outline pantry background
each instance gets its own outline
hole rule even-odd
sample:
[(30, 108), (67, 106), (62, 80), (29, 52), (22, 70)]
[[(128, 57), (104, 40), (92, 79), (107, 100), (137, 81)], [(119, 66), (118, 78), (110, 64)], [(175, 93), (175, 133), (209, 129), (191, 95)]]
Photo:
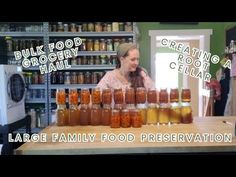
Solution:
[[(43, 128), (52, 122), (54, 112), (52, 111), (56, 109), (55, 98), (55, 93), (57, 88), (62, 88), (66, 89), (75, 88), (79, 90), (83, 88), (94, 88), (106, 71), (114, 69), (116, 64), (116, 48), (121, 43), (127, 42), (136, 43), (137, 31), (136, 23), (130, 22), (51, 22), (36, 22), (32, 23), (28, 22), (5, 22), (0, 24), (0, 36), (1, 40), (0, 44), (1, 48), (0, 55), (2, 64), (8, 64), (21, 65), (21, 60), (16, 61), (13, 52), (24, 49), (41, 45), (48, 46), (49, 43), (55, 43), (58, 41), (64, 41), (75, 37), (79, 37), (82, 39), (82, 43), (79, 47), (79, 56), (68, 59), (72, 67), (66, 70), (62, 70), (42, 75), (40, 73), (38, 67), (23, 68), (27, 89), (25, 104), (26, 104), (26, 110), (32, 117), (32, 125), (33, 131), (39, 132), (38, 128)], [(48, 52), (48, 48), (45, 48), (46, 56)]]

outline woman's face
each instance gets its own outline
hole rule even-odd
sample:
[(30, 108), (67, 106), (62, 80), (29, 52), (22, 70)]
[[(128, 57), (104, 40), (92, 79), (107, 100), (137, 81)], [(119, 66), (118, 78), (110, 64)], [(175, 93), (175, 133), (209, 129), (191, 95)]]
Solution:
[(135, 71), (137, 67), (139, 64), (139, 53), (138, 49), (133, 49), (128, 52), (128, 56), (124, 57), (121, 57), (121, 66), (125, 68), (125, 70), (131, 72)]

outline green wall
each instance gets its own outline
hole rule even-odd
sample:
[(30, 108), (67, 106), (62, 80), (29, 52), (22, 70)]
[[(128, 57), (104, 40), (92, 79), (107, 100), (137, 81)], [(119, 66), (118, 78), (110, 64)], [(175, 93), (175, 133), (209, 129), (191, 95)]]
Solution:
[[(211, 39), (210, 48), (210, 53), (213, 55), (217, 55), (221, 58), (223, 57), (222, 53), (223, 54), (225, 46), (225, 30), (230, 28), (236, 25), (236, 22), (200, 22), (197, 24), (166, 24), (161, 24), (158, 22), (137, 22), (137, 26), (139, 30), (140, 35), (139, 36), (138, 41), (140, 45), (140, 64), (144, 67), (149, 71), (150, 71), (150, 57), (151, 59), (150, 52), (151, 54), (149, 30), (161, 30), (182, 29), (211, 29), (213, 30), (213, 34), (211, 36), (210, 41)], [(210, 66), (210, 72), (212, 75), (212, 77), (215, 77), (215, 73), (219, 67), (219, 64), (214, 66), (214, 64)]]

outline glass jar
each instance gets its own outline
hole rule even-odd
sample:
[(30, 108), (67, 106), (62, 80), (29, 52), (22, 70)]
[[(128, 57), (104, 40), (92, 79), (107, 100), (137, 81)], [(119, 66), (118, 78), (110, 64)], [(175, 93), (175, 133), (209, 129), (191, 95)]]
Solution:
[(90, 116), (91, 111), (88, 105), (86, 104), (81, 104), (80, 112), (80, 116), (79, 123), (81, 125), (88, 125), (90, 124), (90, 120), (91, 114)]
[(100, 65), (101, 63), (101, 61), (98, 55), (97, 57), (96, 55), (94, 64), (96, 65)]
[(71, 60), (71, 65), (77, 65), (77, 61), (75, 57), (72, 57)]
[(100, 39), (100, 41), (99, 46), (100, 44), (99, 49), (101, 51), (106, 51), (106, 44), (105, 39)]
[(79, 125), (80, 114), (80, 110), (78, 108), (77, 104), (70, 104), (69, 107), (68, 113), (69, 111), (68, 123), (70, 126), (74, 126)]
[(93, 84), (97, 84), (98, 83), (98, 79), (97, 74), (96, 72), (93, 72), (91, 77), (92, 83)]
[(94, 23), (90, 23), (92, 22), (88, 23), (88, 32), (94, 32)]
[(66, 94), (64, 89), (57, 89), (56, 94), (56, 104), (61, 105), (65, 105), (66, 103)]
[[(57, 72), (52, 72), (50, 76), (51, 82), (51, 84), (57, 84)], [(63, 81), (64, 83), (64, 78)]]
[(182, 103), (181, 112), (181, 123), (188, 124), (188, 123), (192, 123), (193, 121), (192, 111), (191, 106), (189, 102), (184, 102)]
[(123, 109), (121, 112), (120, 121), (121, 127), (126, 128), (130, 127), (131, 125), (131, 120), (130, 116), (129, 111), (128, 109)]
[(78, 25), (78, 32), (83, 32), (83, 30), (82, 27), (83, 29), (82, 25)]
[(126, 88), (125, 97), (125, 103), (128, 104), (135, 104), (135, 93), (134, 88)]
[(184, 102), (190, 102), (191, 100), (191, 93), (190, 89), (184, 88), (183, 87), (181, 94), (181, 101)]
[(81, 65), (82, 63), (82, 58), (80, 57), (76, 57), (77, 63), (77, 65)]
[(112, 39), (107, 39), (107, 47), (106, 45), (107, 51), (113, 51)]
[(172, 104), (171, 102), (170, 113), (170, 123), (173, 124), (177, 124), (181, 122), (181, 108), (177, 102), (173, 102)]
[(82, 61), (82, 65), (87, 65), (88, 64), (88, 60), (86, 56), (83, 56)]
[(137, 128), (143, 127), (142, 126), (142, 121), (141, 112), (137, 109), (132, 109), (134, 110), (130, 110), (130, 116), (132, 124), (132, 127)]
[(80, 50), (82, 51), (86, 51), (87, 50), (86, 45), (86, 39), (83, 38), (82, 40), (81, 38), (82, 42), (80, 46)]
[(119, 23), (117, 22), (113, 22), (112, 25), (112, 32), (118, 32), (119, 30)]
[(107, 23), (103, 23), (102, 26), (102, 30), (103, 32), (107, 32)]
[(114, 47), (114, 50), (117, 51), (117, 49), (120, 43), (119, 39), (115, 38), (117, 39), (113, 39), (114, 43), (113, 41), (114, 45), (113, 43)]
[(112, 92), (110, 88), (105, 88), (104, 90), (103, 88), (102, 95), (102, 103), (108, 105), (110, 105), (112, 102)]
[(82, 32), (87, 32), (88, 30), (88, 24), (87, 23), (83, 23), (82, 26)]
[(84, 76), (83, 72), (79, 72), (77, 76), (77, 80), (78, 84), (84, 84)]
[(107, 24), (107, 32), (111, 32), (112, 30), (112, 26), (109, 22), (109, 24)]
[(6, 42), (7, 46), (7, 51), (9, 52), (13, 51), (13, 44), (12, 37), (6, 36), (8, 37), (5, 37)]
[(89, 56), (88, 63), (90, 65), (94, 65), (95, 61), (93, 56)]
[(86, 72), (85, 74), (84, 81), (85, 84), (91, 84), (91, 73), (90, 72)]
[(172, 88), (170, 91), (170, 101), (171, 103), (175, 102), (179, 102), (179, 93), (178, 88)]
[(64, 32), (68, 32), (69, 31), (69, 27), (68, 24), (64, 24)]
[(124, 23), (123, 22), (119, 22), (119, 31), (124, 31)]
[(151, 124), (156, 125), (158, 121), (158, 109), (156, 105), (157, 104), (149, 104), (147, 110), (147, 124)]
[(57, 28), (57, 32), (63, 32), (64, 31), (64, 27), (62, 22), (58, 22)]
[(57, 126), (64, 126), (68, 125), (68, 113), (69, 115), (67, 108), (66, 110), (66, 105), (58, 105), (57, 107), (56, 116), (57, 122)]
[(84, 88), (82, 89), (81, 90), (81, 104), (84, 104), (88, 105), (90, 102), (90, 93), (89, 89), (85, 88)]
[(96, 39), (94, 41), (94, 51), (99, 51), (100, 50), (100, 46), (99, 41), (100, 40)]
[(105, 55), (101, 55), (101, 64), (104, 64), (102, 65), (107, 64), (106, 56)]
[(168, 103), (168, 94), (167, 89), (161, 89), (159, 93), (159, 102), (162, 103)]
[(87, 44), (86, 48), (87, 46), (87, 51), (93, 51), (94, 50), (94, 46), (93, 41), (92, 39), (87, 39)]
[(65, 72), (64, 77), (64, 84), (70, 84), (71, 83), (70, 80), (70, 72)]
[(120, 128), (120, 111), (115, 109), (113, 109), (111, 115), (111, 117), (110, 122), (111, 120), (110, 127), (113, 128)]
[(32, 83), (32, 73), (28, 72), (26, 72), (25, 75), (25, 81), (27, 85), (33, 84)]
[(92, 91), (92, 104), (100, 104), (101, 103), (101, 99), (100, 88), (96, 87), (98, 88), (93, 88)]
[(110, 125), (111, 111), (112, 110), (110, 105), (105, 105), (107, 104), (103, 105), (102, 113), (101, 120), (101, 125)]
[(149, 89), (147, 93), (147, 99), (148, 103), (151, 103), (156, 104), (157, 102), (157, 94), (156, 89)]
[(125, 27), (125, 31), (130, 32), (134, 31), (133, 30), (132, 23), (130, 22), (126, 22), (125, 25), (124, 29)]
[(142, 120), (142, 123), (144, 126), (147, 122), (147, 109), (145, 104), (137, 104), (137, 109), (140, 111)]
[(70, 83), (73, 84), (77, 84), (77, 76), (76, 72), (72, 72), (70, 78)]
[(168, 124), (169, 122), (169, 109), (170, 111), (169, 106), (167, 103), (161, 103), (159, 109), (159, 123), (162, 124)]
[(64, 84), (64, 76), (63, 72), (59, 72), (58, 75), (58, 81), (57, 79), (58, 83), (59, 84)]
[(100, 22), (96, 22), (95, 25), (95, 32), (102, 32), (102, 26)]
[(69, 105), (70, 103), (69, 110), (69, 125), (73, 126), (74, 125), (78, 125), (79, 123), (79, 112), (77, 104), (78, 106), (78, 94), (77, 89), (70, 89), (69, 92)]
[(70, 26), (70, 31), (73, 32), (77, 32), (77, 25), (75, 23), (71, 23)]
[(136, 103), (139, 104), (144, 104), (146, 101), (146, 89), (143, 87), (138, 87), (136, 90)]
[(91, 109), (91, 113), (90, 124), (93, 125), (100, 125), (101, 123), (101, 112), (102, 114), (100, 104), (93, 104)]
[(115, 104), (123, 104), (124, 102), (124, 98), (122, 88), (118, 88), (120, 89), (114, 89), (114, 100)]

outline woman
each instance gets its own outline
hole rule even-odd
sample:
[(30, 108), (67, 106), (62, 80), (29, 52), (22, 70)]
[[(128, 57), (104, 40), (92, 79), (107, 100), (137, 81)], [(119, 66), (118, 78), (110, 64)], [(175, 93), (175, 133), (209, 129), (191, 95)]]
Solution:
[(154, 83), (143, 68), (139, 67), (139, 50), (138, 50), (136, 45), (135, 44), (127, 43), (123, 43), (118, 46), (117, 51), (117, 64), (116, 69), (112, 70), (113, 71), (108, 71), (98, 84), (97, 87), (100, 87), (101, 90), (105, 88), (112, 88), (110, 89), (122, 88), (123, 92), (127, 87), (131, 87), (135, 88), (140, 87), (144, 87), (147, 89), (151, 88), (155, 88), (155, 84)]

